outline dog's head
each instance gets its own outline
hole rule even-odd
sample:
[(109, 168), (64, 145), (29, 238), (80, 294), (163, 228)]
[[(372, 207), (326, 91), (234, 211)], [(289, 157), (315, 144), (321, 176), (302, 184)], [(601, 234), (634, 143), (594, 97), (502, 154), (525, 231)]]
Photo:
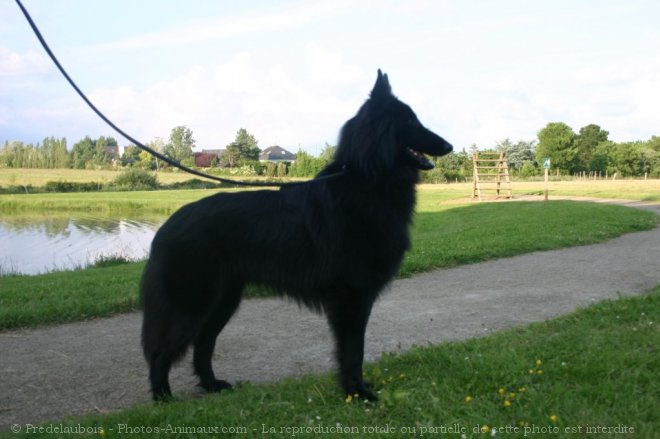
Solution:
[(440, 156), (450, 153), (453, 148), (448, 142), (422, 125), (410, 107), (396, 98), (392, 93), (387, 75), (378, 70), (378, 77), (369, 98), (360, 109), (355, 117), (348, 121), (342, 129), (336, 158), (347, 166), (371, 173), (377, 173), (398, 167), (404, 167), (419, 170), (428, 170), (434, 167), (433, 162), (425, 156)]

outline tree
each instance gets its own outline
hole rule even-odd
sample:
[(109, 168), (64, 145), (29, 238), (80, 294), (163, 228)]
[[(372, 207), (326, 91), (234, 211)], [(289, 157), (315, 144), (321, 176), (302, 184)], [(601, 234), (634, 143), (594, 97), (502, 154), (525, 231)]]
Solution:
[(637, 141), (635, 142), (626, 142), (614, 144), (610, 152), (610, 162), (612, 170), (620, 173), (625, 176), (641, 176), (647, 173), (653, 175), (658, 172), (657, 167), (660, 163), (657, 153), (650, 147), (648, 142)]
[[(154, 170), (158, 171), (161, 165), (158, 158), (149, 153), (143, 150), (140, 154), (141, 165), (142, 168)], [(163, 154), (166, 147), (164, 140), (160, 137), (156, 137), (150, 142), (145, 145), (155, 151)]]
[(334, 158), (336, 151), (336, 146), (333, 146), (327, 143), (326, 143), (323, 150), (321, 152), (319, 156), (319, 158), (325, 162), (325, 164), (327, 164), (331, 162)]
[(598, 144), (595, 149), (593, 153), (592, 157), (589, 163), (589, 169), (594, 172), (599, 172), (603, 174), (612, 170), (613, 168), (611, 164), (611, 154), (616, 143), (610, 141), (606, 141)]
[(134, 145), (129, 145), (124, 148), (124, 152), (121, 157), (121, 162), (122, 166), (129, 166), (138, 165), (140, 158), (140, 153), (141, 149)]
[(660, 153), (660, 136), (655, 136), (654, 134), (647, 142), (649, 148), (659, 153)]
[(422, 178), (424, 182), (438, 183), (441, 182), (466, 181), (467, 177), (472, 177), (472, 157), (467, 152), (464, 147), (462, 151), (440, 157), (434, 158), (435, 168), (427, 172), (422, 173)]
[(242, 128), (238, 130), (235, 140), (231, 143), (227, 145), (226, 150), (222, 157), (222, 161), (226, 166), (233, 167), (244, 161), (257, 161), (259, 158), (260, 150), (258, 146), (258, 143), (254, 136)]
[(571, 127), (562, 122), (556, 122), (554, 123), (548, 123), (544, 128), (539, 131), (538, 136), (539, 142), (536, 149), (536, 160), (540, 162), (547, 157), (551, 159), (553, 166), (572, 172), (576, 170), (577, 166), (577, 149), (575, 145), (575, 141), (576, 135)]
[(281, 161), (277, 163), (277, 177), (286, 177), (288, 168), (286, 163)]
[(470, 146), (469, 151), (469, 156), (471, 160), (473, 158), (475, 153), (479, 150), (477, 145), (474, 143)]
[(192, 131), (185, 126), (177, 126), (171, 130), (169, 138), (169, 143), (165, 145), (163, 151), (164, 155), (176, 161), (181, 162), (187, 159), (191, 159), (193, 154), (192, 150), (195, 146), (195, 142)]
[(523, 141), (521, 140), (514, 144), (509, 138), (507, 138), (495, 144), (498, 151), (503, 151), (506, 155), (508, 162), (513, 169), (520, 170), (525, 162), (533, 160), (533, 150), (536, 142), (534, 140), (530, 141)]
[(67, 148), (67, 143), (66, 138), (57, 139), (51, 136), (52, 147), (53, 161), (53, 168), (68, 168), (70, 164), (69, 156)]
[(83, 169), (92, 164), (96, 150), (96, 142), (86, 135), (85, 137), (73, 145), (71, 152), (71, 159), (72, 167), (78, 169)]
[(608, 140), (609, 132), (601, 129), (601, 127), (595, 124), (590, 124), (581, 128), (578, 135), (575, 138), (575, 145), (578, 157), (578, 162), (577, 166), (582, 170), (594, 171), (597, 164), (593, 163), (597, 148), (599, 144)]
[(518, 172), (520, 177), (526, 178), (534, 176), (537, 174), (537, 169), (533, 161), (529, 160), (525, 160), (522, 166)]
[(93, 164), (103, 166), (111, 163), (111, 159), (110, 155), (106, 151), (106, 147), (117, 147), (117, 141), (112, 137), (107, 137), (101, 136), (96, 140), (95, 145), (96, 143)]
[(328, 161), (322, 157), (317, 158), (306, 152), (301, 149), (296, 153), (296, 161), (288, 168), (288, 175), (298, 177), (312, 177), (317, 174), (327, 165)]

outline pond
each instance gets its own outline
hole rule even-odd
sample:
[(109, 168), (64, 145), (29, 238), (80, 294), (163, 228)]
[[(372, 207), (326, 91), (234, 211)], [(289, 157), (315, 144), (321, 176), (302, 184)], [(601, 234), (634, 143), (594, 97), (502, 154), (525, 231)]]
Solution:
[(0, 214), (0, 275), (9, 273), (36, 274), (56, 270), (67, 270), (88, 266), (100, 258), (118, 256), (129, 259), (143, 259), (148, 255), (150, 244), (155, 232), (167, 217), (160, 215), (145, 215), (136, 217), (94, 213), (66, 213), (23, 214), (5, 213)]

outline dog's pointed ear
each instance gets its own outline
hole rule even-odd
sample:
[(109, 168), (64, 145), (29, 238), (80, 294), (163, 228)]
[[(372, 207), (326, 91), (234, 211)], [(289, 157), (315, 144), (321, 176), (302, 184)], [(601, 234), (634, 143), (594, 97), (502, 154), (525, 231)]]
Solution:
[(383, 74), (379, 68), (376, 82), (372, 91), (370, 95), (372, 99), (379, 99), (385, 98), (391, 96), (391, 88), (387, 74)]

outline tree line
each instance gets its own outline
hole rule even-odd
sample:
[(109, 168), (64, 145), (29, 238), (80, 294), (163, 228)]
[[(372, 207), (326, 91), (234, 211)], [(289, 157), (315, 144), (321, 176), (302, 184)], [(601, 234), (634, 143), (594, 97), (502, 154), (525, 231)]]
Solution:
[[(660, 177), (660, 136), (654, 136), (645, 141), (615, 142), (609, 140), (609, 132), (594, 123), (581, 128), (576, 132), (564, 122), (551, 122), (539, 131), (536, 139), (513, 142), (507, 138), (488, 148), (471, 147), (434, 160), (437, 168), (422, 175), (425, 182), (465, 181), (472, 177), (472, 154), (479, 149), (505, 151), (513, 176), (532, 177), (543, 173), (541, 162), (550, 157), (554, 173), (564, 175), (585, 173), (604, 176), (617, 174), (623, 177)], [(36, 145), (15, 141), (6, 141), (0, 150), (0, 166), (14, 168), (73, 168), (80, 169), (116, 166), (141, 168), (149, 170), (161, 169), (164, 165), (148, 153), (133, 145), (126, 146), (122, 157), (112, 157), (111, 152), (118, 142), (112, 137), (100, 137), (96, 139), (86, 136), (68, 149), (66, 138), (48, 137)], [(210, 154), (202, 165), (220, 173), (224, 172), (234, 175), (262, 175), (270, 177), (312, 177), (333, 159), (335, 147), (327, 143), (318, 158), (300, 149), (297, 153), (295, 162), (259, 163), (260, 149), (256, 138), (242, 127), (233, 141), (226, 146), (222, 155)], [(178, 126), (172, 129), (167, 142), (159, 137), (146, 144), (166, 156), (189, 166), (195, 166), (194, 149), (196, 145), (192, 130), (185, 126)]]
[(465, 181), (472, 178), (472, 156), (476, 150), (485, 149), (505, 152), (512, 175), (524, 178), (534, 177), (543, 174), (542, 162), (549, 157), (551, 166), (554, 175), (586, 175), (603, 177), (617, 175), (624, 177), (643, 177), (660, 178), (660, 136), (653, 136), (647, 141), (617, 142), (609, 141), (609, 132), (594, 124), (585, 125), (577, 133), (569, 126), (561, 121), (548, 124), (537, 133), (537, 138), (532, 140), (521, 140), (514, 142), (508, 138), (500, 141), (488, 148), (479, 148), (473, 144), (468, 151), (464, 150), (434, 160), (437, 168), (424, 174), (423, 179), (429, 182), (442, 182)]
[[(244, 128), (239, 129), (233, 142), (227, 144), (222, 154), (212, 153), (193, 153), (196, 143), (192, 130), (185, 126), (178, 126), (172, 129), (167, 142), (157, 137), (145, 145), (171, 159), (193, 168), (198, 164), (214, 172), (245, 176), (262, 175), (268, 177), (310, 177), (318, 173), (333, 157), (335, 147), (327, 144), (318, 158), (302, 150), (297, 151), (295, 162), (263, 163), (259, 161), (260, 149), (256, 138)], [(100, 137), (96, 140), (86, 135), (68, 150), (66, 138), (49, 137), (36, 144), (25, 144), (20, 141), (6, 141), (0, 150), (0, 167), (19, 168), (64, 168), (85, 169), (104, 168), (116, 166), (149, 170), (161, 170), (169, 166), (135, 145), (126, 146), (121, 157), (114, 156), (112, 152), (118, 145), (113, 137)]]

